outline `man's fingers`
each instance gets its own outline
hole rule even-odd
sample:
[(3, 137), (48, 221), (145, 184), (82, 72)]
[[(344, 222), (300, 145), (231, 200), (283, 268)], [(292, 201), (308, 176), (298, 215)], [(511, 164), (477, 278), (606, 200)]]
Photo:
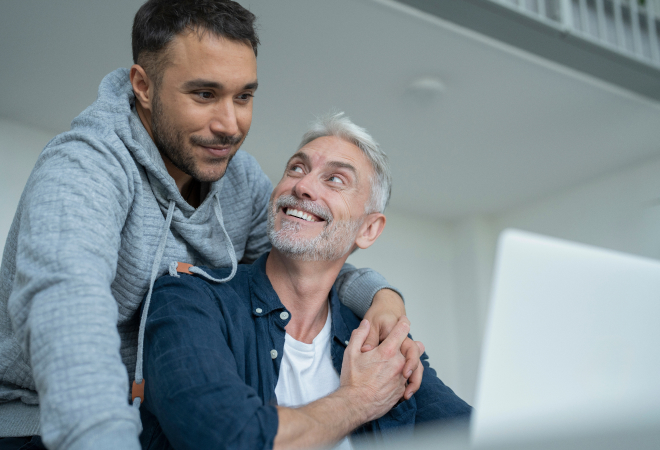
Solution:
[(421, 385), (423, 375), (424, 367), (420, 359), (425, 350), (424, 344), (420, 341), (413, 341), (410, 339), (406, 339), (402, 345), (401, 350), (406, 358), (406, 362), (404, 366), (404, 370), (403, 374), (408, 378), (408, 384), (403, 397), (407, 400), (418, 390)]
[(364, 343), (361, 348), (361, 352), (366, 352), (371, 350), (379, 345), (379, 329), (376, 323), (374, 326), (371, 326), (367, 337)]
[(403, 342), (401, 346), (401, 352), (404, 356), (406, 360), (403, 370), (403, 375), (405, 378), (409, 378), (420, 363), (420, 359), (422, 352), (416, 342), (409, 338), (406, 338)]
[(407, 400), (420, 388), (422, 380), (424, 368), (423, 364), (420, 363), (408, 379), (408, 385), (405, 390), (404, 397)]
[(405, 340), (410, 329), (410, 322), (405, 316), (401, 316), (392, 331), (387, 337), (381, 344), (382, 349), (396, 349), (397, 351), (400, 349), (403, 342)]
[(359, 327), (352, 332), (350, 341), (347, 347), (347, 351), (360, 351), (364, 344), (367, 337), (370, 333), (371, 326), (369, 321), (365, 319), (360, 323)]

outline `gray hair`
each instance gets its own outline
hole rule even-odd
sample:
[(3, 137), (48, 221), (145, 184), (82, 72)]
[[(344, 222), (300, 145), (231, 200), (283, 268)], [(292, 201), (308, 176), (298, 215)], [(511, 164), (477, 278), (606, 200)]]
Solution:
[(392, 179), (388, 158), (379, 145), (365, 129), (355, 124), (342, 112), (328, 114), (315, 120), (303, 137), (298, 150), (317, 138), (329, 136), (334, 136), (356, 145), (364, 154), (372, 165), (374, 175), (371, 179), (371, 191), (369, 200), (364, 213), (383, 212), (390, 200)]

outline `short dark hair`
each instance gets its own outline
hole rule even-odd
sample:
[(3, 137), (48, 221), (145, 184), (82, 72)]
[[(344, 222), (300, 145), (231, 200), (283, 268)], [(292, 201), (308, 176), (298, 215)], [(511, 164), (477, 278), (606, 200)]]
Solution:
[(132, 50), (134, 63), (141, 65), (157, 85), (161, 81), (162, 73), (168, 62), (166, 52), (168, 45), (176, 35), (188, 30), (200, 33), (208, 32), (235, 41), (240, 41), (250, 45), (256, 56), (259, 40), (254, 25), (256, 16), (236, 2), (229, 0), (149, 0), (143, 4), (135, 15), (132, 31)]

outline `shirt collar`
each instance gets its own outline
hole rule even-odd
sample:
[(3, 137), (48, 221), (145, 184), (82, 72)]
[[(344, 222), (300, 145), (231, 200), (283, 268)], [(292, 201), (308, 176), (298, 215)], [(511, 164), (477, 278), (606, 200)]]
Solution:
[(259, 316), (265, 315), (275, 310), (281, 309), (285, 309), (273, 287), (266, 273), (266, 261), (270, 252), (265, 252), (258, 260), (254, 262), (250, 268), (250, 280), (252, 295), (251, 294), (252, 314)]
[[(252, 313), (257, 316), (262, 316), (270, 313), (276, 310), (285, 309), (273, 287), (266, 273), (266, 263), (269, 252), (262, 255), (258, 260), (253, 263), (250, 269), (250, 277), (251, 289), (253, 293), (251, 297)], [(341, 311), (343, 307), (340, 302), (335, 286), (333, 285), (329, 295), (331, 309), (332, 329), (333, 337), (345, 346), (350, 339), (351, 332), (348, 328), (343, 318)]]
[(340, 303), (335, 285), (334, 284), (330, 292), (330, 300), (332, 319), (332, 331), (333, 337), (337, 340), (345, 347), (350, 339), (351, 333), (345, 323), (341, 312), (342, 308), (346, 308)]

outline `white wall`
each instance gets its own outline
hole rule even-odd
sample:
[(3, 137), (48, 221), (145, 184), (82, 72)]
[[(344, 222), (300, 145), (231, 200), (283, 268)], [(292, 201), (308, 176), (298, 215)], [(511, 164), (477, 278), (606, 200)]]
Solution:
[(0, 118), (0, 242), (3, 248), (24, 186), (35, 163), (41, 151), (48, 141), (54, 137), (53, 133), (48, 132), (11, 121)]
[(531, 205), (497, 215), (493, 221), (498, 231), (506, 227), (515, 227), (544, 234), (649, 257), (660, 258), (660, 158), (655, 158), (617, 172), (608, 176), (599, 178), (575, 188), (537, 202)]

